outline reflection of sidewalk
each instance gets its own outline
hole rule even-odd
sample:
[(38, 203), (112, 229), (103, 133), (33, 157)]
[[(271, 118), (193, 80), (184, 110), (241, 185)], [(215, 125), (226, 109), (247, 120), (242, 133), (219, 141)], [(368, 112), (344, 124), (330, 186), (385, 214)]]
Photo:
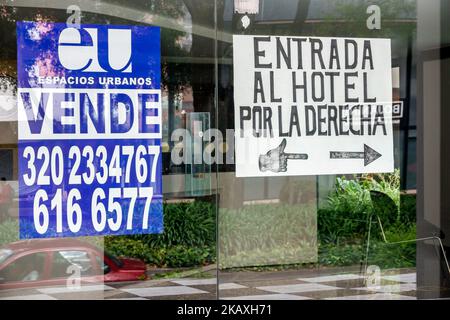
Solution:
[(397, 275), (389, 275), (381, 276), (379, 286), (370, 288), (366, 287), (364, 283), (364, 276), (358, 273), (328, 273), (321, 272), (319, 276), (311, 273), (305, 275), (297, 276), (293, 273), (283, 279), (270, 279), (260, 280), (256, 279), (249, 281), (240, 281), (239, 283), (248, 286), (252, 290), (240, 295), (239, 292), (221, 292), (221, 298), (226, 299), (240, 299), (244, 300), (253, 299), (284, 299), (297, 300), (320, 299), (364, 300), (378, 299), (389, 300), (407, 299), (405, 300), (415, 299), (416, 281), (416, 274), (410, 270), (405, 270), (400, 274), (401, 270), (396, 270)]
[[(416, 273), (412, 270), (395, 269), (393, 274), (382, 274), (380, 281), (380, 285), (372, 289), (365, 287), (362, 274), (354, 273), (327, 274), (322, 272), (318, 275), (313, 273), (301, 274), (294, 272), (281, 271), (269, 273), (261, 272), (250, 273), (244, 272), (229, 274), (223, 274), (223, 281), (220, 285), (220, 299), (251, 299), (266, 300), (289, 299), (293, 300), (322, 299), (368, 300), (373, 299), (415, 299), (416, 291)], [(202, 299), (216, 299), (216, 278), (195, 279), (190, 277), (185, 279), (168, 279), (121, 283), (110, 283), (103, 285), (84, 285), (79, 289), (71, 289), (64, 287), (59, 287), (0, 291), (0, 299), (134, 299), (138, 300), (155, 299)]]

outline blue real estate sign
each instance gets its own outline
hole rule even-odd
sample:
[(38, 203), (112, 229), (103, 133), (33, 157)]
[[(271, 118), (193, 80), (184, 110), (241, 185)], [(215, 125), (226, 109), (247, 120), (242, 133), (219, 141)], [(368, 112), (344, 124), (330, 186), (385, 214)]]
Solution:
[(92, 235), (109, 235), (159, 233), (163, 232), (162, 203), (161, 136), (160, 43), (160, 29), (156, 27), (134, 26), (81, 25), (75, 27), (60, 23), (17, 22), (18, 66), (19, 206), (20, 228), (20, 238), (70, 237)]

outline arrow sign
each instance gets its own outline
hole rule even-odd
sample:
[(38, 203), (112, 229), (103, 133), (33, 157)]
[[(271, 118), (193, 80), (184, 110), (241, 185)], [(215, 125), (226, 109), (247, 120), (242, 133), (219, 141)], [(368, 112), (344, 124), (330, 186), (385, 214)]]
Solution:
[(368, 145), (364, 144), (364, 151), (362, 152), (356, 152), (334, 151), (330, 151), (330, 159), (364, 159), (364, 166), (366, 166), (382, 156), (382, 155), (370, 147)]

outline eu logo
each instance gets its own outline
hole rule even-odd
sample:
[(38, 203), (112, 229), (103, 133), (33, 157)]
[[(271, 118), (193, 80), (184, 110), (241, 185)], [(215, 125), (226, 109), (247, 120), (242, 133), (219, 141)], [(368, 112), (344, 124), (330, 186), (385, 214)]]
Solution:
[(104, 29), (90, 28), (78, 29), (70, 27), (61, 31), (58, 42), (58, 54), (61, 65), (68, 70), (87, 72), (104, 72), (117, 71), (131, 74), (132, 70), (131, 56), (132, 48), (131, 29), (111, 29), (113, 28)]

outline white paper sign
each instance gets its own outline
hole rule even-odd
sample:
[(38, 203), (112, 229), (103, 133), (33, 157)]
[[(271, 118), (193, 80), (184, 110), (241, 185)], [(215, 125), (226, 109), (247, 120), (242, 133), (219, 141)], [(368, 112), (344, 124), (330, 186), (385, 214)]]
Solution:
[(233, 39), (236, 167), (236, 177), (308, 175), (390, 172), (394, 169), (392, 111), (391, 49), (389, 39), (294, 37), (234, 35)]

